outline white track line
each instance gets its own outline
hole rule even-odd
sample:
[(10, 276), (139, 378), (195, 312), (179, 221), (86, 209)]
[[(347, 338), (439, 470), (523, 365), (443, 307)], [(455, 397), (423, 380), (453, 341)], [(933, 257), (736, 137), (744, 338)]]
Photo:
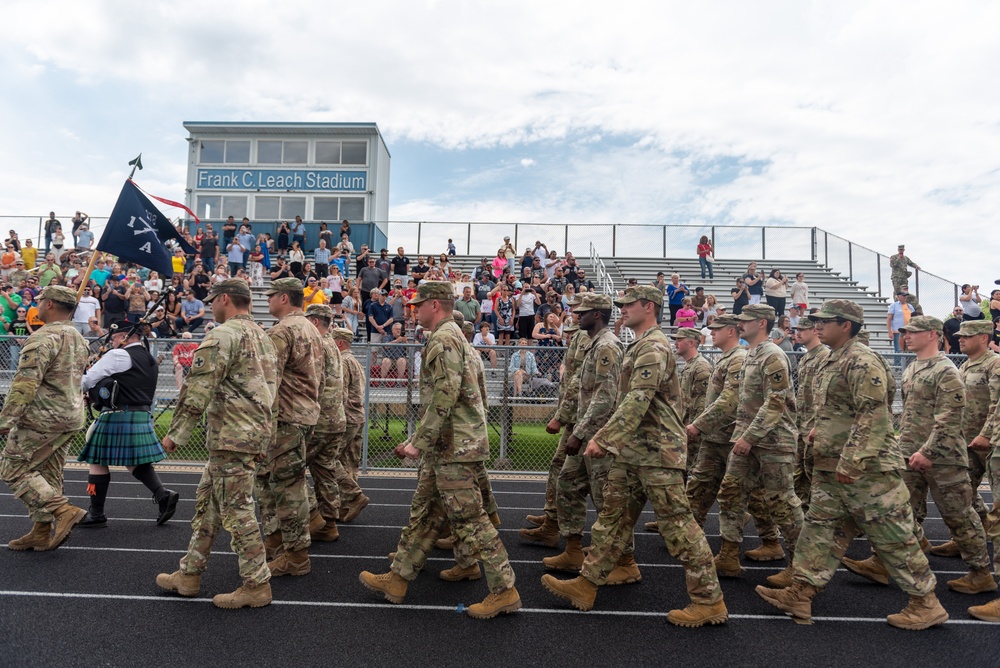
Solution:
[[(16, 597), (97, 600), (109, 600), (166, 603), (194, 603), (203, 604), (212, 602), (210, 598), (184, 598), (165, 594), (161, 596), (100, 594), (57, 592), (35, 592), (11, 590), (0, 590), (0, 596)], [(328, 608), (364, 609), (378, 609), (435, 611), (453, 613), (458, 612), (458, 606), (406, 604), (339, 602), (329, 601), (290, 601), (274, 600), (271, 605)], [(595, 610), (588, 612), (559, 608), (548, 609), (542, 608), (522, 608), (517, 612), (531, 614), (554, 614), (629, 617), (665, 617), (665, 611), (617, 611)], [(873, 623), (886, 624), (885, 618), (847, 617), (835, 617), (817, 616), (812, 619), (819, 622)], [(786, 621), (787, 617), (778, 614), (770, 615), (730, 614), (729, 620)], [(966, 625), (991, 625), (991, 623), (973, 619), (971, 620), (950, 620), (945, 624)]]

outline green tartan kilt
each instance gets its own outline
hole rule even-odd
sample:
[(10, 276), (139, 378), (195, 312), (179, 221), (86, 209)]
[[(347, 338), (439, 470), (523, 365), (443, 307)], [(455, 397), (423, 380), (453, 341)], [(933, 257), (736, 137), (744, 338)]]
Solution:
[(96, 420), (96, 425), (79, 456), (77, 461), (106, 466), (134, 466), (162, 461), (166, 455), (154, 430), (152, 416), (150, 412), (127, 411), (101, 412)]

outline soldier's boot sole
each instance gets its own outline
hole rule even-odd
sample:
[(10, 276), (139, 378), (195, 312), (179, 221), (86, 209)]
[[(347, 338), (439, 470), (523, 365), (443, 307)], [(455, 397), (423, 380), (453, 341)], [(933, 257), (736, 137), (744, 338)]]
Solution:
[(86, 517), (87, 511), (81, 508), (66, 504), (55, 511), (55, 528), (53, 536), (48, 546), (44, 548), (34, 548), (38, 551), (49, 551), (54, 550), (64, 543), (69, 536), (75, 526)]
[(1000, 623), (1000, 597), (986, 604), (978, 606), (972, 606), (968, 608), (968, 613), (972, 616), (983, 621), (995, 623)]
[(439, 573), (439, 578), (446, 581), (453, 582), (457, 582), (465, 580), (478, 580), (482, 578), (481, 566), (477, 563), (466, 569), (461, 568), (457, 564), (451, 568), (444, 570)]
[(950, 540), (940, 545), (934, 546), (929, 549), (929, 554), (942, 557), (961, 557), (960, 547), (952, 540)]
[(476, 619), (490, 619), (502, 614), (509, 614), (518, 610), (523, 606), (516, 588), (512, 587), (499, 593), (490, 593), (482, 603), (470, 605), (466, 610), (468, 615)]
[(541, 581), (544, 588), (555, 596), (571, 603), (576, 609), (585, 612), (593, 609), (597, 588), (581, 577), (566, 581), (560, 580), (547, 574), (542, 576)]
[(709, 625), (716, 625), (724, 623), (728, 620), (728, 611), (722, 599), (716, 603), (707, 605), (692, 603), (682, 610), (672, 610), (667, 615), (668, 622), (681, 627), (694, 628)]
[(272, 601), (272, 594), (270, 584), (265, 583), (251, 588), (244, 584), (231, 594), (220, 594), (213, 597), (213, 604), (217, 607), (223, 609), (239, 609), (245, 607), (258, 608), (268, 606)]

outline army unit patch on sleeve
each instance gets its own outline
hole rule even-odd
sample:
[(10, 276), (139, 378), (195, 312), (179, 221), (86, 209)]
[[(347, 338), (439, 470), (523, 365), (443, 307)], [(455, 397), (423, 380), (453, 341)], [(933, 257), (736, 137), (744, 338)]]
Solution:
[(200, 368), (205, 365), (205, 359), (201, 356), (200, 355), (195, 358), (193, 364), (195, 367)]
[(871, 384), (875, 386), (880, 386), (883, 384), (881, 378), (877, 376), (875, 376), (871, 378)]

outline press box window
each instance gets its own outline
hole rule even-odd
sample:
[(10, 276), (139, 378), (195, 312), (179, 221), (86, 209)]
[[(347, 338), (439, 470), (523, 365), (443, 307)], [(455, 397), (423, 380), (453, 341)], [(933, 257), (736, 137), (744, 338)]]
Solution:
[(364, 219), (364, 198), (350, 197), (315, 197), (313, 201), (313, 220), (330, 220), (334, 221), (343, 219), (359, 221)]

